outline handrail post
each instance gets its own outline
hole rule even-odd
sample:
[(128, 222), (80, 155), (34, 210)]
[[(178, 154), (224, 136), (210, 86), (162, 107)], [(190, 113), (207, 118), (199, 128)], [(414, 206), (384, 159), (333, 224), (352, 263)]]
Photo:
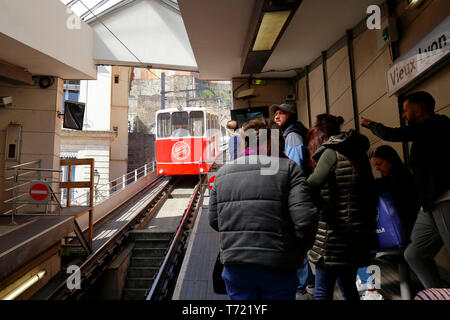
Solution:
[(126, 175), (123, 175), (122, 178), (122, 189), (124, 189), (126, 185)]
[(135, 182), (137, 182), (138, 177), (137, 170), (136, 168), (134, 172), (135, 174), (134, 173), (135, 178)]
[(145, 164), (144, 167), (144, 176), (148, 175), (147, 174), (147, 164)]
[(91, 159), (90, 168), (90, 199), (89, 199), (91, 208), (89, 211), (89, 240), (88, 238), (89, 244), (89, 246), (92, 250), (93, 232), (93, 217), (94, 197), (94, 177), (95, 179), (94, 172), (94, 159)]
[[(67, 188), (67, 193), (66, 206), (69, 207), (71, 206), (71, 188)], [(71, 182), (72, 170), (72, 165), (70, 164), (69, 163), (67, 167), (68, 177), (67, 181), (70, 182)]]

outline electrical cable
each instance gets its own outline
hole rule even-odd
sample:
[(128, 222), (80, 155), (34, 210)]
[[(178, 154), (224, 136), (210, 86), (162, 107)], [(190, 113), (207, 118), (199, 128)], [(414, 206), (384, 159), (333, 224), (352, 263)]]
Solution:
[[(104, 24), (102, 20), (87, 7), (82, 0), (79, 0), (79, 1), (95, 18), (97, 20), (116, 38), (119, 42), (139, 63), (144, 64), (126, 45)], [(160, 80), (162, 79), (156, 75), (151, 69), (147, 67), (147, 71), (148, 70), (152, 73)]]

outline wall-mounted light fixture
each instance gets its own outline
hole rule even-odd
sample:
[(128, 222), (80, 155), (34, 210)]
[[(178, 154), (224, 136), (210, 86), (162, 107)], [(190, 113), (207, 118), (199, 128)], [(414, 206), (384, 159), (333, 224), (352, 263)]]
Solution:
[(260, 0), (256, 2), (253, 12), (255, 12), (254, 19), (250, 23), (249, 33), (246, 44), (244, 48), (242, 66), (242, 74), (256, 74), (261, 72), (277, 45), (288, 25), (302, 1), (303, 0)]

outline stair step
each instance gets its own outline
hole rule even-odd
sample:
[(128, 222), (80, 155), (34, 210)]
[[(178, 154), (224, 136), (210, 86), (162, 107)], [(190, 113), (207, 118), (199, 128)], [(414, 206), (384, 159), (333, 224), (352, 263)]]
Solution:
[(132, 253), (133, 257), (158, 257), (165, 256), (167, 249), (165, 248), (134, 248)]
[(153, 239), (149, 240), (137, 239), (133, 241), (135, 242), (135, 248), (168, 248), (170, 245), (170, 241), (172, 240), (164, 239)]
[(122, 294), (122, 300), (145, 300), (148, 289), (138, 289), (128, 288), (124, 288)]
[(159, 267), (164, 259), (164, 257), (132, 257), (130, 266), (133, 267)]
[(127, 288), (142, 289), (150, 289), (152, 286), (154, 281), (154, 277), (149, 278), (145, 277), (147, 278), (127, 278), (125, 287)]
[(145, 230), (138, 230), (130, 232), (130, 235), (133, 240), (146, 239), (161, 239), (168, 240), (172, 239), (174, 233), (170, 232), (152, 232)]
[(142, 277), (153, 277), (158, 273), (159, 269), (159, 267), (129, 267), (127, 271), (127, 277), (133, 278)]

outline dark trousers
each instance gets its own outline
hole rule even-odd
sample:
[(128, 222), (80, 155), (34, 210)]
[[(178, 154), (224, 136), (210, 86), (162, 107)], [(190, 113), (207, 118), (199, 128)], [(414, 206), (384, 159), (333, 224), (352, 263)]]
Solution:
[(256, 266), (246, 265), (235, 265), (225, 265), (222, 275), (226, 285), (227, 293), (231, 300), (295, 300), (296, 296), (296, 290), (298, 283), (296, 269), (291, 272), (280, 272), (276, 270), (263, 269)]
[(436, 205), (428, 211), (420, 210), (411, 235), (411, 242), (404, 252), (404, 255), (410, 267), (415, 273), (425, 288), (438, 288), (443, 287), (434, 258), (441, 248), (443, 244), (450, 255), (450, 235), (449, 231), (450, 225), (450, 201), (445, 201)]
[(350, 267), (346, 268), (342, 267), (336, 268), (330, 268), (324, 269), (316, 266), (314, 298), (317, 300), (332, 300), (335, 286), (337, 281), (340, 289), (345, 299), (346, 300), (355, 301), (360, 300), (356, 285), (356, 280), (357, 268)]

